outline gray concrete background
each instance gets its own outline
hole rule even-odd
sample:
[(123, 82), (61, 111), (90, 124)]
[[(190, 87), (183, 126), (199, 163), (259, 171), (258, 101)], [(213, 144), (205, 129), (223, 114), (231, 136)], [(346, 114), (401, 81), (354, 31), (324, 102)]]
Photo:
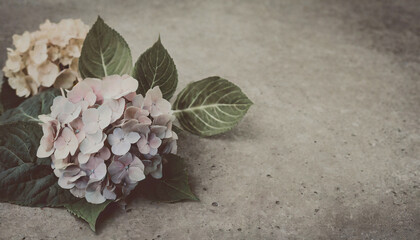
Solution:
[(164, 44), (174, 59), (179, 73), (179, 91), (189, 82), (217, 74), (239, 85), (255, 104), (244, 119), (232, 132), (206, 139), (183, 134), (179, 142), (179, 154), (187, 159), (193, 189), (202, 201), (170, 204), (136, 200), (129, 206), (130, 212), (112, 211), (99, 227), (96, 236), (85, 224), (62, 209), (30, 208), (0, 203), (0, 239), (296, 239), (420, 239), (420, 108), (420, 26), (420, 4), (416, 1), (267, 1), (87, 1), (10, 1), (0, 0), (0, 59), (3, 66), (12, 34), (35, 29), (47, 18), (55, 22), (63, 18), (81, 18), (90, 26), (99, 14), (126, 39), (132, 49), (134, 59), (155, 42), (160, 32)]

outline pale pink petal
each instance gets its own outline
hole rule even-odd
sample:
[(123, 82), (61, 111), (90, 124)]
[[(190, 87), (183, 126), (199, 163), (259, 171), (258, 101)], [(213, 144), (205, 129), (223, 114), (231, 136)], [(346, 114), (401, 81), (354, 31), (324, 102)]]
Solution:
[(109, 174), (110, 172), (112, 182), (116, 183), (117, 184), (121, 183), (121, 181), (125, 176), (126, 175), (125, 166), (121, 162), (117, 161), (114, 160), (109, 166), (108, 169)]
[(144, 174), (143, 169), (140, 168), (135, 166), (130, 166), (130, 168), (128, 170), (128, 175), (129, 179), (133, 182), (137, 182), (142, 180), (145, 179), (145, 175)]
[[(53, 148), (54, 144), (54, 133), (51, 131), (50, 131), (46, 133), (44, 131), (44, 135), (41, 139), (40, 142), (40, 146), (41, 146), (47, 151), (49, 151)], [(50, 130), (53, 130), (51, 129), (53, 128), (49, 127)]]
[(112, 111), (111, 119), (111, 123), (112, 123), (119, 119), (122, 115), (124, 111), (125, 105), (125, 99), (123, 98), (121, 98), (117, 100), (113, 99), (106, 99), (103, 104), (104, 105), (108, 106)]
[(94, 169), (94, 175), (93, 179), (91, 176), (92, 179), (100, 180), (104, 178), (106, 174), (107, 170), (105, 163), (102, 162), (102, 163), (97, 166), (98, 167)]
[(68, 147), (71, 155), (73, 156), (78, 148), (79, 145), (79, 141), (74, 133), (72, 133), (70, 141), (68, 143)]
[[(108, 142), (111, 146), (115, 145), (121, 141), (121, 137), (119, 137), (115, 134), (109, 134), (108, 137)], [(114, 131), (115, 133), (115, 130)]]
[(88, 122), (86, 123), (85, 124), (83, 129), (86, 133), (87, 134), (93, 134), (99, 131), (100, 131), (99, 126), (97, 123), (98, 122)]
[(161, 139), (157, 137), (153, 134), (151, 134), (151, 137), (149, 139), (149, 143), (150, 147), (154, 148), (158, 148), (161, 145), (162, 141)]
[(153, 125), (149, 128), (151, 128), (151, 132), (157, 136), (159, 138), (164, 138), (166, 133), (167, 127), (165, 126)]
[(69, 150), (67, 148), (64, 148), (60, 149), (56, 149), (54, 153), (54, 157), (57, 159), (63, 159), (67, 157), (69, 153)]
[(111, 152), (107, 147), (103, 147), (98, 153), (97, 156), (102, 159), (104, 160), (108, 160), (111, 156)]
[(101, 194), (101, 182), (93, 182), (88, 185), (86, 189), (85, 199), (89, 202), (95, 204), (100, 204), (106, 201), (105, 197)]
[(156, 106), (160, 111), (163, 114), (171, 114), (171, 106), (170, 102), (166, 101), (168, 100), (162, 99), (156, 102)]
[(145, 167), (143, 163), (138, 157), (134, 156), (134, 158), (130, 165), (130, 167), (137, 167), (141, 169), (143, 172)]
[(56, 141), (54, 143), (54, 147), (60, 149), (61, 149), (65, 148), (66, 144), (66, 143), (65, 139), (61, 136), (59, 137), (58, 137)]
[(132, 163), (133, 159), (133, 155), (130, 153), (128, 153), (120, 157), (118, 157), (118, 161), (122, 162), (126, 166)]
[(70, 189), (74, 187), (75, 185), (74, 181), (73, 183), (69, 182), (67, 178), (59, 178), (58, 183), (59, 186), (64, 189)]
[(130, 149), (131, 145), (130, 143), (125, 141), (122, 141), (112, 146), (111, 151), (112, 149), (112, 153), (113, 153), (120, 156), (126, 154)]
[(54, 149), (52, 148), (48, 151), (46, 150), (44, 146), (41, 145), (38, 149), (37, 152), (37, 157), (40, 158), (44, 158), (48, 157), (52, 155), (54, 151)]
[(138, 147), (141, 148), (149, 143), (148, 142), (148, 141), (146, 136), (142, 134), (141, 135), (140, 139), (137, 143)]
[[(87, 135), (85, 139), (81, 142), (80, 147), (80, 151), (84, 154), (96, 153), (97, 152), (104, 146), (104, 142), (106, 139), (106, 135), (99, 130), (98, 132), (93, 135)], [(99, 140), (98, 138), (99, 136)]]
[(152, 89), (150, 89), (146, 92), (146, 96), (149, 95), (150, 95), (150, 97), (152, 101), (152, 102), (156, 102), (161, 99), (163, 98), (162, 93), (159, 87), (160, 86), (156, 86)]
[(125, 165), (119, 161), (113, 160), (115, 161), (112, 161), (108, 168), (108, 172), (112, 175), (114, 175), (122, 171), (123, 169), (124, 171)]
[(78, 160), (80, 164), (86, 164), (88, 161), (91, 155), (92, 154), (83, 154), (81, 151), (78, 155)]
[(139, 145), (139, 149), (140, 153), (145, 154), (149, 154), (151, 150), (151, 149), (147, 143), (146, 145), (140, 146)]
[(152, 155), (156, 155), (157, 154), (157, 150), (159, 149), (156, 148), (150, 148), (150, 150), (149, 154)]
[(128, 94), (123, 97), (129, 101), (133, 101), (136, 96), (136, 93), (134, 92), (132, 92)]
[(114, 200), (116, 199), (116, 195), (115, 192), (112, 191), (107, 188), (109, 187), (106, 187), (103, 191), (103, 195), (106, 199), (110, 200)]
[(88, 92), (85, 97), (85, 99), (89, 104), (89, 106), (93, 106), (95, 104), (97, 97), (93, 91), (92, 92)]
[(122, 85), (124, 90), (123, 95), (123, 96), (132, 92), (136, 92), (139, 84), (137, 80), (130, 76), (126, 74), (125, 73), (122, 77), (123, 80)]
[(99, 116), (99, 122), (98, 122), (101, 129), (103, 129), (105, 128), (111, 123), (112, 111), (108, 106), (102, 105), (98, 108)]
[(83, 81), (79, 82), (74, 86), (72, 90), (67, 93), (67, 97), (69, 100), (70, 101), (74, 103), (77, 103), (83, 100), (88, 92), (93, 90)]
[(132, 144), (137, 142), (140, 138), (140, 135), (136, 132), (131, 132), (129, 133), (125, 136), (125, 140)]
[(141, 108), (143, 107), (144, 99), (142, 95), (140, 93), (138, 96), (137, 94), (133, 100), (132, 99), (132, 104), (134, 107)]
[(96, 102), (98, 103), (102, 103), (103, 99), (102, 88), (102, 80), (95, 78), (87, 78), (82, 81), (84, 82), (90, 86), (90, 87), (93, 91), (96, 96)]
[(97, 109), (92, 108), (90, 109), (85, 110), (82, 115), (82, 120), (84, 124), (84, 131), (88, 134), (92, 134), (96, 133), (99, 129), (98, 121), (99, 119), (99, 114)]
[(103, 78), (103, 85), (102, 89), (103, 95), (105, 99), (118, 99), (128, 94), (137, 90), (138, 85), (138, 81), (130, 76), (126, 74), (122, 76), (114, 75), (108, 76)]

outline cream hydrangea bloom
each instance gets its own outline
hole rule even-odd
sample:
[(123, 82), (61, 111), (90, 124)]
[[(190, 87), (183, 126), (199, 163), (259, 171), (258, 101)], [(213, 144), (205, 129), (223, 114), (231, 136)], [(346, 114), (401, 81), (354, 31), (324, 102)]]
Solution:
[(8, 78), (9, 85), (16, 90), (16, 94), (21, 97), (26, 97), (37, 94), (40, 90), (54, 86), (56, 88), (71, 88), (79, 75), (77, 68), (83, 41), (89, 29), (80, 19), (65, 19), (57, 23), (52, 23), (48, 20), (44, 23), (40, 25), (40, 30), (33, 32), (25, 32), (21, 35), (13, 35), (13, 44), (15, 49), (8, 49), (8, 58), (3, 68), (4, 76)]

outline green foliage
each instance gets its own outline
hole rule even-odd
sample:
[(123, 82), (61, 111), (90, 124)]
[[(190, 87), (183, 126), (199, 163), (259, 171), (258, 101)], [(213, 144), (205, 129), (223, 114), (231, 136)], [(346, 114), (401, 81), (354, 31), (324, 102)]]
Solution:
[(27, 99), (21, 103), (18, 107), (10, 109), (3, 113), (0, 117), (0, 123), (5, 123), (22, 122), (38, 122), (38, 116), (42, 114), (48, 114), (51, 112), (50, 108), (52, 104), (55, 97), (60, 95), (60, 91), (56, 89), (48, 89), (50, 90), (44, 91), (39, 94)]
[(176, 67), (174, 62), (167, 51), (163, 46), (159, 37), (158, 41), (150, 48), (140, 56), (135, 65), (133, 71), (133, 77), (139, 81), (139, 89), (136, 91), (144, 96), (147, 91), (148, 90), (158, 85), (162, 93), (164, 98), (168, 100), (172, 97), (176, 89), (178, 81), (178, 77)]
[(66, 204), (65, 206), (69, 212), (80, 218), (81, 218), (87, 222), (92, 230), (96, 232), (96, 223), (99, 216), (111, 202), (112, 201), (105, 201), (104, 203), (100, 204), (94, 204), (88, 203), (85, 199), (81, 199), (71, 204)]
[(210, 77), (199, 81), (188, 84), (178, 95), (173, 107), (175, 114), (181, 125), (184, 129), (194, 134), (201, 136), (211, 136), (225, 132), (233, 128), (243, 117), (253, 103), (248, 98), (237, 86), (227, 80), (217, 77)]
[(88, 33), (84, 41), (79, 62), (79, 70), (83, 78), (91, 77), (96, 78), (102, 78), (106, 76), (117, 74), (119, 75), (130, 74), (132, 69), (132, 59), (130, 50), (125, 40), (114, 30), (104, 23), (103, 19), (99, 17)]
[(3, 80), (2, 86), (1, 87), (0, 98), (1, 104), (3, 107), (3, 111), (5, 111), (9, 109), (17, 107), (17, 106), (25, 100), (26, 99), (22, 97), (18, 97), (16, 94), (16, 91), (10, 87), (10, 85), (8, 83), (8, 79), (4, 77)]
[(47, 112), (57, 91), (49, 90), (26, 100), (17, 108), (6, 111), (0, 118), (0, 201), (15, 203), (20, 205), (44, 207), (47, 206), (54, 207), (58, 207), (76, 200), (70, 193), (70, 192), (59, 187), (50, 165), (51, 161), (48, 159), (38, 159), (36, 155), (42, 133), (41, 127), (36, 120), (36, 116)]

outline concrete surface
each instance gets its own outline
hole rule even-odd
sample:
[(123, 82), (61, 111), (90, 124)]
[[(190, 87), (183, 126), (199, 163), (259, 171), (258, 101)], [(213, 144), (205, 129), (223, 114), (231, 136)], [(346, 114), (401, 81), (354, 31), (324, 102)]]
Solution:
[(179, 75), (179, 92), (188, 82), (219, 74), (239, 85), (255, 104), (241, 123), (230, 133), (207, 139), (183, 135), (179, 141), (179, 154), (187, 158), (193, 189), (202, 201), (169, 204), (138, 200), (129, 205), (130, 211), (113, 210), (100, 226), (96, 235), (85, 224), (62, 209), (20, 207), (9, 204), (0, 204), (0, 239), (289, 239), (420, 239), (420, 108), (420, 27), (420, 4), (416, 1), (265, 1), (79, 1), (0, 1), (0, 29), (1, 65), (3, 65), (12, 34), (34, 29), (47, 18), (56, 21), (66, 17), (80, 18), (91, 25), (99, 14), (125, 37), (135, 58), (155, 42), (160, 32), (163, 42), (176, 62)]

